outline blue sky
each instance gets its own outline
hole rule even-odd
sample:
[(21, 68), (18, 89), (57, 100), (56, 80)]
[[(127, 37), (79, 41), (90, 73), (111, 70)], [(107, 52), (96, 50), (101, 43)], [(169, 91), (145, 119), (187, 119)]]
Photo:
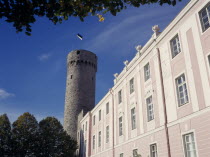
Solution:
[[(140, 45), (144, 45), (152, 35), (152, 26), (157, 24), (162, 31), (173, 19), (187, 3), (189, 0), (183, 0), (183, 2), (179, 2), (175, 7), (166, 5), (160, 6), (156, 4), (143, 6), (139, 8), (129, 8), (123, 11), (116, 16), (105, 15), (105, 22), (98, 22), (97, 17), (90, 16), (83, 22), (76, 18), (71, 18), (61, 24), (55, 25), (44, 18), (38, 18), (36, 23), (32, 25), (32, 36), (28, 37), (23, 33), (17, 33), (11, 24), (5, 23), (1, 18), (0, 23), (0, 114), (7, 113), (11, 121), (16, 120), (18, 116), (25, 112), (30, 112), (39, 120), (48, 116), (55, 116), (63, 123), (66, 76), (66, 56), (71, 50), (78, 49), (85, 49), (94, 52), (98, 57), (98, 67), (96, 87), (96, 103), (100, 101), (103, 97), (113, 85), (113, 73), (120, 73), (123, 68), (123, 61), (132, 59), (136, 53), (135, 46)], [(82, 34), (85, 39), (81, 41), (76, 36), (77, 33)]]

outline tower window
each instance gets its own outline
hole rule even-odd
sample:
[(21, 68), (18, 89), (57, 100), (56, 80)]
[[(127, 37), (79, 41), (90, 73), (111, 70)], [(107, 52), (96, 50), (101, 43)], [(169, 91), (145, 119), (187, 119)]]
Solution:
[(73, 77), (73, 75), (71, 75), (71, 80)]
[(77, 54), (80, 54), (80, 51), (77, 51)]

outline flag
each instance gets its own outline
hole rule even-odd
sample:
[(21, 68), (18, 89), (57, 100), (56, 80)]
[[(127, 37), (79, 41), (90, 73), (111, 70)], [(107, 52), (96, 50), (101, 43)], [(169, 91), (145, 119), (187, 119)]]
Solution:
[(77, 36), (80, 40), (83, 40), (83, 36), (78, 33)]

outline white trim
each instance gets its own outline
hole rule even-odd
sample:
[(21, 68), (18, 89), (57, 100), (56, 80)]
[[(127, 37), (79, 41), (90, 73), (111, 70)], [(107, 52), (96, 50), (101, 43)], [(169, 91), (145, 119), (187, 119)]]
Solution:
[(210, 112), (210, 107), (208, 107), (200, 111), (195, 112), (189, 115), (174, 121), (167, 124), (168, 127), (170, 127), (183, 122), (187, 120), (189, 120), (195, 117), (199, 116), (208, 112)]

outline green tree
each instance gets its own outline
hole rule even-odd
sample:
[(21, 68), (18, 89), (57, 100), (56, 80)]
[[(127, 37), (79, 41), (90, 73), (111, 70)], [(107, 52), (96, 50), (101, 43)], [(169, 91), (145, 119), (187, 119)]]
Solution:
[(59, 22), (60, 24), (64, 20), (68, 20), (70, 16), (79, 17), (82, 22), (86, 16), (91, 15), (95, 15), (99, 17), (99, 21), (103, 21), (105, 19), (100, 15), (109, 12), (115, 16), (116, 14), (129, 6), (139, 7), (142, 5), (154, 3), (159, 3), (160, 5), (164, 4), (175, 5), (177, 2), (182, 0), (0, 0), (0, 19), (3, 18), (8, 22), (12, 22), (14, 27), (16, 28), (17, 32), (22, 32), (24, 27), (26, 35), (30, 35), (31, 29), (31, 24), (35, 22), (37, 16), (42, 17), (46, 17), (50, 20), (55, 24)]
[(75, 141), (71, 139), (72, 138), (68, 135), (66, 133), (63, 129), (63, 127), (59, 121), (56, 118), (52, 117), (48, 117), (39, 122), (40, 129), (41, 141), (41, 148), (43, 148), (41, 151), (41, 156), (46, 157), (52, 157), (50, 156), (57, 157), (62, 157), (73, 156), (75, 151), (77, 147), (77, 145)]
[(35, 157), (39, 156), (39, 145), (39, 126), (37, 121), (34, 116), (27, 112), (28, 113), (25, 113), (19, 117), (18, 118), (12, 125), (13, 126), (12, 130), (14, 142), (13, 151), (15, 155), (15, 157)]
[(2, 114), (4, 115), (0, 115), (0, 156), (3, 157), (10, 157), (12, 156), (11, 152), (12, 154), (12, 142), (11, 129), (11, 125), (9, 120), (6, 114)]

